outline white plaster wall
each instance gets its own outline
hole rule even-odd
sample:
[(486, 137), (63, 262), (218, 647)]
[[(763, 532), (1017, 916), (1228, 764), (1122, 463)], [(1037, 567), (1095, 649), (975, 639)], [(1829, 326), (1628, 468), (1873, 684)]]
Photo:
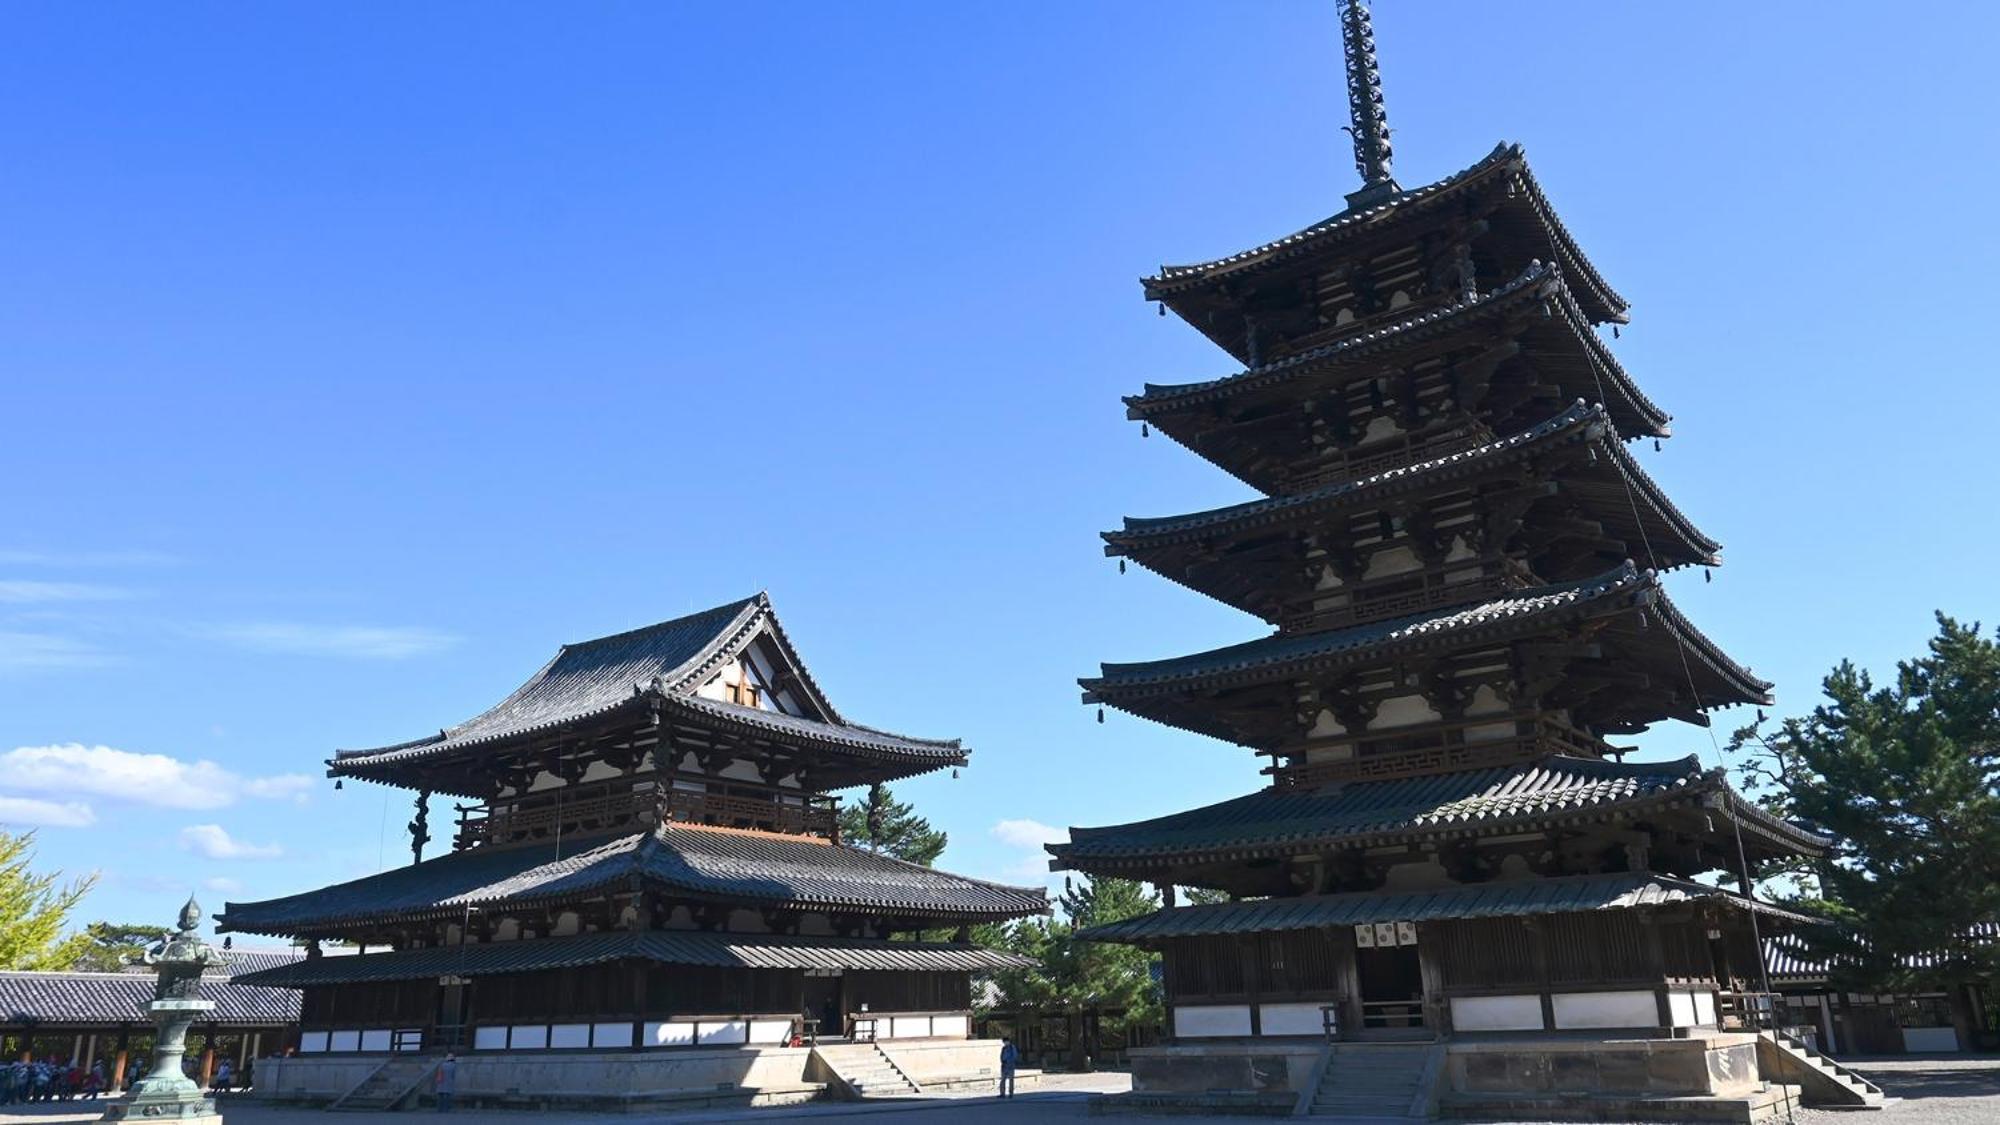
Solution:
[(1262, 1035), (1272, 1036), (1321, 1035), (1324, 1029), (1319, 1003), (1299, 1003), (1262, 1004), (1259, 1010), (1259, 1027)]
[(1557, 994), (1552, 998), (1557, 1029), (1641, 1027), (1658, 1026), (1658, 1008), (1652, 991), (1633, 991)]
[(1538, 994), (1477, 997), (1456, 997), (1451, 1000), (1452, 1025), (1454, 1030), (1470, 1032), (1544, 1030), (1541, 1002)]
[(1384, 698), (1368, 729), (1372, 731), (1438, 721), (1442, 716), (1419, 694)]
[(1916, 1053), (1955, 1052), (1960, 1050), (1957, 1034), (1953, 1027), (1935, 1027), (1925, 1028), (1912, 1027), (1903, 1029), (1903, 1037), (1906, 1051)]
[(549, 1045), (552, 1048), (575, 1049), (589, 1047), (591, 1038), (591, 1024), (559, 1024), (550, 1028)]
[(1694, 994), (1689, 992), (1674, 991), (1669, 993), (1669, 1003), (1672, 1026), (1679, 1028), (1693, 1026), (1699, 1022), (1696, 1013)]
[(1362, 576), (1364, 581), (1422, 570), (1422, 564), (1408, 546), (1398, 546), (1377, 551), (1371, 555)]
[(1713, 992), (1704, 991), (1695, 993), (1695, 999), (1697, 1023), (1703, 1026), (1717, 1026), (1716, 996)]
[(1249, 1005), (1215, 1005), (1211, 1006), (1181, 1006), (1174, 1009), (1174, 1035), (1185, 1038), (1237, 1036), (1247, 1036), (1251, 1034)]

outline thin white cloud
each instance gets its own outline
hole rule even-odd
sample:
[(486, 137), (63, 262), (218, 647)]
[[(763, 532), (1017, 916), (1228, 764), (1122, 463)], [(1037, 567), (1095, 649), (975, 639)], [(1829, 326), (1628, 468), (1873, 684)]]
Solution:
[(0, 796), (0, 824), (16, 827), (53, 827), (66, 828), (87, 827), (96, 821), (95, 812), (87, 805), (75, 802), (58, 802), (32, 798)]
[(1003, 869), (1002, 876), (1009, 879), (1045, 879), (1049, 876), (1048, 864), (1049, 858), (1042, 845), (1067, 841), (1068, 831), (1030, 819), (1002, 819), (991, 827), (990, 834), (1006, 846), (1020, 850), (1021, 854)]
[(0, 630), (0, 673), (34, 671), (50, 669), (100, 667), (116, 662), (112, 655), (87, 643), (67, 637), (45, 633)]
[(22, 605), (90, 601), (124, 600), (135, 596), (133, 591), (115, 587), (84, 583), (22, 579), (0, 579), (0, 605)]
[(181, 561), (174, 556), (161, 552), (144, 550), (57, 552), (15, 548), (0, 550), (0, 565), (56, 567), (134, 567), (171, 565)]
[(990, 833), (1003, 843), (1013, 847), (1039, 850), (1046, 844), (1065, 842), (1069, 836), (1067, 830), (1053, 827), (1031, 819), (1003, 819), (993, 826)]
[(240, 893), (244, 886), (240, 880), (227, 877), (218, 876), (204, 879), (201, 884), (202, 889), (213, 892), (228, 894)]
[(215, 639), (258, 651), (303, 655), (375, 660), (399, 660), (438, 652), (457, 644), (457, 636), (425, 627), (329, 625), (268, 621), (215, 626), (202, 632)]
[(201, 824), (184, 827), (179, 834), (179, 843), (183, 849), (213, 860), (238, 860), (275, 858), (282, 854), (282, 847), (276, 843), (259, 845), (235, 839), (218, 824)]
[(210, 760), (185, 761), (163, 754), (136, 753), (109, 747), (70, 743), (17, 748), (0, 755), (0, 789), (51, 794), (61, 797), (100, 797), (159, 807), (199, 810), (227, 807), (243, 796), (268, 799), (300, 798), (311, 779), (295, 774), (246, 779)]

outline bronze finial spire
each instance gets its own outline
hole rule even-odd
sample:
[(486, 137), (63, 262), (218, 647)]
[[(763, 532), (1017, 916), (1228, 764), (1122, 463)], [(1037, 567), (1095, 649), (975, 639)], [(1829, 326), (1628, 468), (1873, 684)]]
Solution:
[(1339, 0), (1346, 74), (1352, 124), (1346, 129), (1352, 137), (1356, 168), (1365, 186), (1346, 197), (1351, 207), (1361, 207), (1378, 203), (1401, 191), (1392, 174), (1392, 150), (1371, 17), (1365, 0)]

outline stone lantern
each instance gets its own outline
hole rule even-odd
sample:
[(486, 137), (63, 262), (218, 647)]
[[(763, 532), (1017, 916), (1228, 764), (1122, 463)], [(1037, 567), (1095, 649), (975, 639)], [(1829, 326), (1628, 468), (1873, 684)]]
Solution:
[(212, 1098), (182, 1072), (187, 1031), (197, 1018), (215, 1008), (214, 1002), (199, 998), (201, 982), (206, 970), (226, 963), (227, 957), (197, 934), (202, 912), (192, 896), (180, 911), (178, 932), (163, 938), (143, 955), (143, 963), (156, 967), (157, 977), (153, 1000), (146, 1006), (157, 1027), (153, 1059), (146, 1076), (134, 1085), (128, 1097), (111, 1102), (101, 1121), (160, 1120), (203, 1125), (222, 1122)]

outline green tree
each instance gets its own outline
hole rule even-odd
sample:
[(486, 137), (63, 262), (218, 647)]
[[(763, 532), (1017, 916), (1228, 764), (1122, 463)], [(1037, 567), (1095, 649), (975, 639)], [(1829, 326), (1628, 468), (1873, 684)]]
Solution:
[(71, 911), (95, 883), (95, 875), (82, 877), (63, 885), (60, 872), (37, 874), (32, 870), (34, 833), (0, 833), (0, 970), (56, 970), (69, 968), (81, 956), (90, 939), (83, 935), (62, 936)]
[(910, 804), (895, 799), (886, 784), (870, 784), (863, 802), (843, 807), (839, 814), (839, 830), (843, 841), (861, 844), (872, 851), (926, 866), (933, 865), (946, 846), (948, 838), (946, 832), (934, 828), (927, 819), (917, 815)]
[(1805, 868), (1806, 902), (1843, 924), (1811, 929), (1802, 935), (1816, 953), (1834, 958), (1846, 985), (1868, 991), (1923, 985), (1948, 990), (1962, 1037), (1972, 1030), (1966, 984), (2000, 972), (2000, 948), (1962, 940), (1972, 923), (2000, 918), (2000, 642), (1941, 613), (1925, 654), (1899, 663), (1891, 682), (1880, 684), (1845, 660), (1822, 682), (1826, 700), (1809, 714), (1771, 725), (1762, 719), (1736, 732), (1729, 746), (1746, 754), (1745, 784), (1765, 806), (1835, 837), (1830, 854)]
[(1067, 880), (1057, 901), (1058, 918), (1019, 920), (994, 936), (990, 930), (980, 934), (999, 948), (1035, 959), (1035, 967), (997, 971), (991, 978), (1000, 995), (1000, 1006), (1029, 1013), (1064, 1015), (1068, 1021), (1072, 1065), (1081, 1070), (1090, 1046), (1084, 1025), (1105, 1019), (1115, 1026), (1155, 1023), (1160, 1017), (1160, 997), (1150, 969), (1157, 956), (1147, 950), (1122, 944), (1077, 940), (1077, 932), (1151, 912), (1159, 907), (1159, 899), (1139, 883), (1121, 878)]
[(170, 932), (168, 928), (159, 926), (94, 922), (87, 926), (83, 935), (86, 941), (80, 955), (71, 968), (82, 971), (117, 972), (128, 966), (138, 954)]

